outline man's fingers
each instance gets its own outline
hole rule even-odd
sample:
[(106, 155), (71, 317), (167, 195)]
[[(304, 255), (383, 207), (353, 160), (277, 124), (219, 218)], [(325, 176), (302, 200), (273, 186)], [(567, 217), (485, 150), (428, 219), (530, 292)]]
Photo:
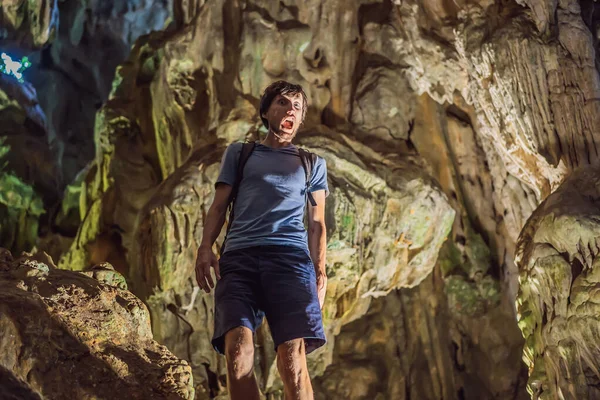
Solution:
[(197, 274), (197, 278), (198, 286), (205, 292), (207, 292), (207, 288), (206, 281), (202, 272), (198, 272)]
[(210, 293), (211, 289), (206, 281), (206, 278), (203, 282), (203, 288), (206, 294)]
[(201, 267), (200, 267), (197, 262), (195, 269), (196, 279), (198, 284), (202, 289), (201, 282), (201, 278), (202, 276), (201, 271)]
[(214, 287), (214, 283), (212, 277), (210, 273), (210, 267), (207, 265), (206, 265), (204, 270), (204, 274), (210, 288), (209, 291)]
[(210, 291), (210, 287), (209, 287), (204, 274), (202, 274), (201, 283), (199, 286), (203, 289), (205, 293), (209, 293)]
[(215, 287), (215, 282), (211, 274), (210, 269), (211, 265), (215, 270), (215, 275), (218, 281), (221, 278), (220, 273), (219, 264), (218, 260), (211, 250), (210, 256), (205, 252), (201, 253), (199, 249), (196, 260), (195, 270), (196, 274), (196, 279), (199, 287), (207, 293), (210, 293), (211, 289)]
[(205, 274), (205, 269), (202, 264), (201, 262), (196, 268), (196, 276), (199, 287), (207, 293), (210, 291), (210, 290), (207, 284)]

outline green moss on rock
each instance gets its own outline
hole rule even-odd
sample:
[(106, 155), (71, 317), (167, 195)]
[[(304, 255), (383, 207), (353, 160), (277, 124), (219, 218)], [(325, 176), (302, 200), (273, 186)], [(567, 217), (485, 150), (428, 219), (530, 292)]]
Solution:
[(466, 241), (465, 252), (469, 263), (464, 263), (466, 273), (471, 277), (472, 277), (478, 274), (486, 274), (489, 269), (491, 262), (491, 254), (489, 248), (481, 236), (470, 225), (465, 224)]
[(451, 276), (446, 279), (446, 293), (448, 297), (449, 305), (453, 312), (470, 316), (474, 316), (482, 314), (485, 310), (485, 302), (475, 284), (466, 281), (464, 277), (460, 276)]
[(38, 233), (38, 221), (40, 216), (45, 212), (41, 198), (35, 192), (33, 187), (23, 182), (16, 176), (7, 172), (0, 171), (0, 213), (0, 247), (5, 247), (16, 253), (23, 251), (29, 251), (35, 244)]
[(443, 275), (444, 277), (448, 276), (456, 270), (460, 268), (462, 263), (461, 254), (460, 250), (456, 246), (454, 242), (448, 239), (441, 248), (438, 261)]

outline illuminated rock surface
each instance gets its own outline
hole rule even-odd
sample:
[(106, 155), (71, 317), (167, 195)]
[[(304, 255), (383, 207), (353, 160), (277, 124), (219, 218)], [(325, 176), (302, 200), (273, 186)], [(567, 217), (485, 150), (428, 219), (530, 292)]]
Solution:
[(33, 48), (39, 48), (45, 45), (55, 37), (58, 27), (58, 0), (41, 0), (37, 1), (17, 0), (2, 0), (0, 3), (0, 40), (14, 48), (28, 49)]
[(126, 289), (116, 272), (107, 265), (96, 267), (85, 274), (57, 269), (50, 258), (42, 254), (14, 259), (6, 249), (0, 249), (0, 371), (0, 398), (57, 399), (193, 399), (194, 393), (191, 369), (186, 361), (180, 360), (152, 338), (148, 311), (143, 303)]
[(45, 213), (45, 205), (56, 203), (60, 198), (60, 193), (56, 187), (58, 171), (52, 160), (52, 155), (45, 140), (45, 116), (37, 101), (36, 92), (30, 84), (18, 82), (15, 78), (0, 74), (0, 231), (1, 245), (16, 251), (28, 250), (36, 243), (39, 233), (39, 220)]
[(600, 397), (600, 391), (597, 387), (598, 378), (595, 373), (600, 366), (600, 348), (597, 344), (597, 334), (600, 324), (598, 317), (598, 285), (600, 281), (600, 239), (600, 224), (598, 204), (600, 197), (600, 170), (595, 166), (577, 171), (562, 184), (559, 189), (547, 198), (531, 217), (520, 236), (517, 249), (518, 261), (521, 266), (519, 300), (519, 325), (526, 339), (524, 357), (531, 372), (529, 380), (530, 390), (542, 399), (561, 397), (567, 399), (595, 399)]
[[(329, 291), (324, 313), (330, 344), (309, 359), (318, 399), (525, 399), (528, 365), (532, 389), (546, 385), (545, 395), (559, 389), (570, 399), (594, 393), (598, 378), (586, 355), (581, 365), (568, 343), (580, 343), (579, 333), (535, 310), (547, 294), (569, 300), (551, 288), (571, 288), (568, 275), (537, 278), (535, 264), (546, 255), (530, 256), (531, 233), (541, 230), (532, 219), (519, 242), (521, 290), (515, 260), (517, 238), (531, 215), (575, 168), (598, 162), (596, 126), (600, 126), (598, 58), (598, 5), (588, 1), (457, 2), (428, 0), (386, 1), (189, 1), (157, 2), (98, 3), (69, 0), (58, 5), (65, 28), (39, 59), (38, 72), (30, 74), (38, 96), (8, 94), (0, 118), (36, 121), (1, 132), (10, 140), (29, 135), (51, 144), (40, 148), (52, 155), (52, 168), (39, 171), (61, 171), (58, 195), (50, 196), (43, 177), (32, 183), (17, 156), (5, 167), (45, 201), (37, 247), (51, 253), (62, 269), (83, 270), (105, 261), (111, 263), (151, 311), (153, 336), (192, 366), (197, 398), (226, 396), (224, 359), (211, 350), (213, 296), (194, 295), (193, 262), (222, 154), (229, 142), (261, 138), (260, 121), (256, 110), (261, 92), (272, 80), (287, 79), (304, 85), (311, 105), (297, 143), (322, 155), (328, 162), (331, 193), (327, 201)], [(272, 346), (265, 327), (257, 333), (257, 376), (268, 399), (281, 399), (281, 385), (276, 376)], [(587, 219), (569, 220), (572, 238), (587, 234)], [(523, 342), (514, 305), (519, 292), (520, 312), (527, 366), (521, 361)], [(574, 307), (573, 317), (592, 318), (594, 310)], [(572, 269), (575, 248), (558, 253)], [(556, 371), (571, 371), (574, 380), (555, 380)], [(29, 231), (13, 218), (8, 232)], [(542, 326), (555, 327), (558, 336), (545, 337)], [(34, 118), (37, 103), (47, 124)], [(554, 348), (551, 339), (562, 343), (560, 358)], [(11, 148), (19, 154), (27, 154), (22, 143)], [(535, 215), (551, 215), (544, 205)], [(546, 241), (554, 247), (551, 226)]]

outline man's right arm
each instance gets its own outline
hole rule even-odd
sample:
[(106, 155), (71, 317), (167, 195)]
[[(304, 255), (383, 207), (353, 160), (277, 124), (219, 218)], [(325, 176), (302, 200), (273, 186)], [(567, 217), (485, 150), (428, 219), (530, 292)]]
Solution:
[(232, 186), (220, 182), (216, 187), (214, 199), (207, 213), (203, 229), (202, 240), (197, 252), (196, 267), (196, 277), (199, 285), (207, 294), (214, 287), (213, 280), (210, 273), (210, 266), (214, 268), (217, 279), (220, 279), (219, 263), (212, 249), (213, 245), (220, 233), (226, 218), (226, 215), (232, 189)]
[(218, 183), (216, 187), (214, 199), (208, 211), (204, 226), (202, 239), (200, 247), (206, 247), (211, 248), (219, 235), (226, 218), (226, 215), (232, 190), (232, 186), (222, 183)]

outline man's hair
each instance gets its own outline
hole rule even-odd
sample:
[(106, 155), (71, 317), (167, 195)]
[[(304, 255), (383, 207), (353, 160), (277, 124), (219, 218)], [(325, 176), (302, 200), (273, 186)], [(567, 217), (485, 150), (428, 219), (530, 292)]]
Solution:
[(264, 126), (269, 129), (268, 121), (263, 116), (268, 110), (272, 102), (277, 95), (292, 95), (301, 94), (303, 104), (302, 119), (301, 124), (304, 120), (308, 106), (307, 97), (304, 91), (300, 85), (294, 84), (281, 80), (269, 85), (265, 90), (260, 101), (259, 113)]

